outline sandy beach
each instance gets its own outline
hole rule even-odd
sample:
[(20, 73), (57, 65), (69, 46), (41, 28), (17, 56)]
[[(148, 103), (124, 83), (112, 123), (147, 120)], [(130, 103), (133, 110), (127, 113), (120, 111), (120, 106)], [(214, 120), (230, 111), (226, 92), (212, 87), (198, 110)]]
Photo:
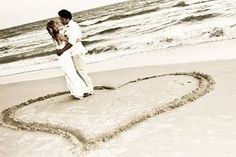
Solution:
[[(152, 156), (175, 157), (199, 156), (232, 157), (236, 155), (235, 147), (236, 143), (236, 119), (235, 114), (236, 108), (234, 104), (236, 85), (235, 86), (236, 72), (235, 39), (213, 42), (203, 44), (184, 46), (160, 50), (162, 53), (153, 51), (124, 56), (99, 63), (89, 64), (88, 69), (93, 81), (96, 86), (112, 86), (116, 90), (95, 90), (95, 94), (82, 100), (74, 100), (66, 93), (59, 93), (67, 90), (62, 72), (58, 69), (19, 74), (0, 78), (0, 87), (1, 91), (0, 98), (1, 103), (0, 108), (1, 114), (0, 141), (0, 156), (15, 157), (32, 156), (36, 157), (45, 156), (86, 156), (90, 157), (115, 156), (134, 156), (141, 157)], [(10, 107), (21, 104), (14, 108)]]

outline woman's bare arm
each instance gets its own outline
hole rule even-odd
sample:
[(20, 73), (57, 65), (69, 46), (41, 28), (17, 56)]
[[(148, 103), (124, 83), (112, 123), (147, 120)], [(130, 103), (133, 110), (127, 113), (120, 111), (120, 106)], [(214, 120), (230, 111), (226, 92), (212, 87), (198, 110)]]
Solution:
[(58, 40), (68, 42), (68, 38), (63, 35), (59, 33), (58, 32), (57, 37)]

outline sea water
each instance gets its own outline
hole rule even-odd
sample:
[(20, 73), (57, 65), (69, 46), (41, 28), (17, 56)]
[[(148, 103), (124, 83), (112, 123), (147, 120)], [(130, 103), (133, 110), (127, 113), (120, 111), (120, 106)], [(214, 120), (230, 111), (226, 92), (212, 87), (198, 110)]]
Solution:
[[(178, 0), (130, 0), (124, 2), (75, 13), (73, 15), (73, 20), (77, 22), (80, 26), (83, 34), (83, 44), (89, 50), (85, 57), (86, 64), (91, 64), (104, 61), (121, 56), (139, 53), (159, 52), (160, 49), (184, 45), (189, 45), (215, 41), (232, 39), (236, 37), (236, 0), (186, 0), (182, 1)], [(33, 71), (48, 69), (55, 69), (60, 68), (57, 55), (54, 54), (55, 46), (50, 36), (47, 32), (45, 26), (49, 19), (39, 21), (6, 29), (0, 30), (0, 77)], [(163, 54), (165, 51), (161, 51)]]

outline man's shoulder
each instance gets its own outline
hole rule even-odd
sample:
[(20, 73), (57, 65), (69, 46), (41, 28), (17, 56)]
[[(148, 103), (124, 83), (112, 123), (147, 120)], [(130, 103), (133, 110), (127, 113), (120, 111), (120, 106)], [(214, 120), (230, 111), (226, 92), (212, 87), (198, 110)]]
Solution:
[(69, 22), (69, 27), (79, 27), (79, 24), (76, 22), (72, 20)]

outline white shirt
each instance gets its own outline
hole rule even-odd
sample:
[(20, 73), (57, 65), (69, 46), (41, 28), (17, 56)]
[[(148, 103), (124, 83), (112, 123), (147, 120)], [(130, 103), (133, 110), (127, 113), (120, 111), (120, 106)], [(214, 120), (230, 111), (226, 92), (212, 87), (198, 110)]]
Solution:
[(82, 34), (80, 28), (78, 24), (72, 20), (71, 19), (67, 25), (65, 25), (65, 33), (64, 33), (68, 38), (68, 42), (74, 46), (71, 47), (71, 51), (72, 55), (81, 55), (81, 54), (83, 55), (87, 53), (87, 50), (83, 45), (81, 41), (82, 39)]

